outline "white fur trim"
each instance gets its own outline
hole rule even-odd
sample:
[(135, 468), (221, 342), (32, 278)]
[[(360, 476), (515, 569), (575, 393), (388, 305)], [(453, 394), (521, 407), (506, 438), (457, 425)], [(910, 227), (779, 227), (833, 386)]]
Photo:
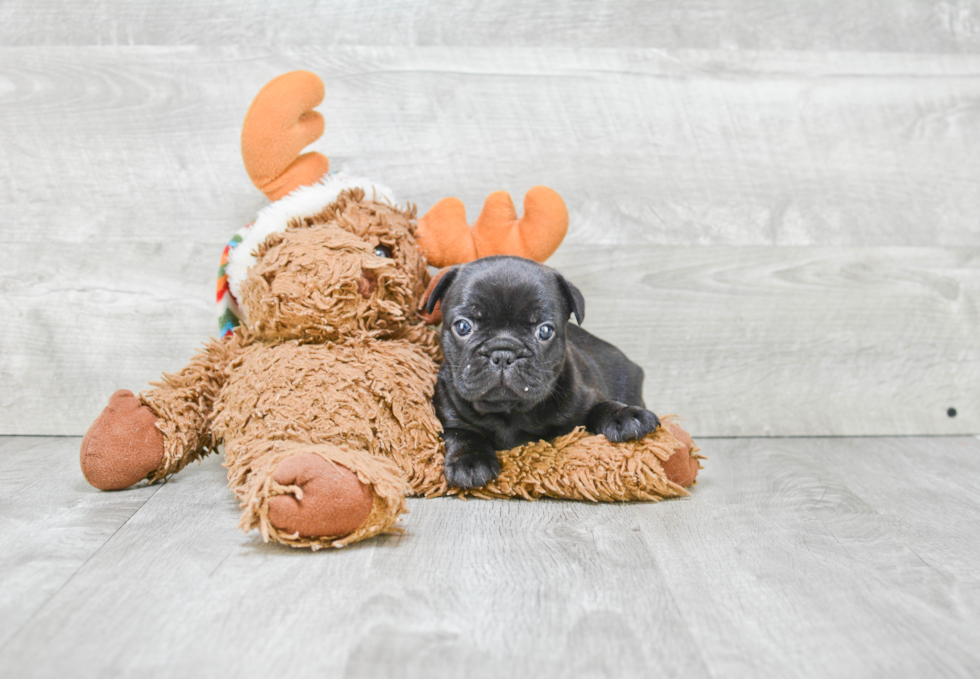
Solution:
[(394, 195), (388, 187), (363, 178), (351, 176), (342, 171), (326, 175), (316, 184), (301, 187), (261, 210), (250, 228), (245, 229), (242, 242), (230, 250), (226, 271), (230, 289), (236, 300), (241, 300), (241, 284), (247, 276), (249, 268), (256, 263), (255, 251), (270, 234), (285, 230), (291, 219), (314, 215), (336, 200), (342, 191), (353, 188), (362, 188), (372, 200), (395, 204)]

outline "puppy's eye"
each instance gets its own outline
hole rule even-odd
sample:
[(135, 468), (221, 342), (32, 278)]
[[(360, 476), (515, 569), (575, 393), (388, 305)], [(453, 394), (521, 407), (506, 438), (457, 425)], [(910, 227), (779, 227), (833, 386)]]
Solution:
[(542, 341), (548, 341), (554, 336), (555, 330), (554, 326), (550, 324), (543, 324), (538, 328), (537, 333), (537, 337)]
[(378, 244), (380, 245), (375, 246), (373, 253), (375, 256), (385, 258), (392, 258), (392, 252), (391, 248), (382, 244)]
[(460, 319), (455, 321), (452, 327), (455, 334), (459, 337), (464, 337), (470, 334), (473, 328), (470, 322), (466, 319)]

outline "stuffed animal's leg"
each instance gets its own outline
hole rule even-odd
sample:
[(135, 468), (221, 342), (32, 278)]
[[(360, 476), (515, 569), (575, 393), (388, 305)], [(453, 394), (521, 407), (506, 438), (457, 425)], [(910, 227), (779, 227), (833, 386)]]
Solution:
[(208, 427), (212, 408), (228, 373), (230, 363), (242, 347), (243, 336), (237, 335), (226, 341), (213, 340), (179, 373), (164, 375), (162, 382), (153, 383), (156, 388), (140, 394), (138, 398), (129, 391), (120, 390), (113, 394), (107, 406), (90, 427), (82, 441), (80, 459), (83, 474), (90, 484), (103, 490), (115, 490), (125, 488), (145, 478), (151, 483), (177, 472), (189, 462), (213, 451), (217, 447)]
[(476, 496), (539, 498), (544, 497), (598, 501), (656, 500), (689, 495), (685, 487), (693, 484), (700, 466), (697, 446), (677, 423), (665, 416), (662, 426), (638, 440), (611, 444), (605, 437), (590, 434), (582, 428), (549, 442), (541, 441), (498, 453), (502, 469), (496, 480), (485, 487), (466, 492)]
[(671, 444), (671, 452), (667, 460), (662, 460), (661, 464), (668, 480), (685, 488), (695, 484), (698, 472), (701, 467), (699, 460), (705, 458), (697, 454), (700, 449), (695, 445), (690, 435), (676, 421), (667, 419), (662, 425), (674, 438), (677, 443)]
[(408, 485), (398, 467), (387, 459), (329, 444), (311, 444), (286, 441), (251, 441), (228, 444), (226, 453), (230, 484), (241, 500), (243, 509), (240, 526), (245, 531), (258, 527), (264, 540), (317, 550), (322, 547), (340, 547), (385, 532), (397, 532), (395, 525), (400, 515), (407, 512), (404, 500)]

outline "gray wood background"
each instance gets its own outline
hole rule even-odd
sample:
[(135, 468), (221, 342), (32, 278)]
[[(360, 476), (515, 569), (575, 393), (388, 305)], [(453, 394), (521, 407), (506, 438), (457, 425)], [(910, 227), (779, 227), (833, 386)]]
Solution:
[(312, 69), (326, 82), (326, 134), (314, 147), (330, 156), (333, 166), (369, 174), (424, 210), (445, 195), (458, 195), (474, 218), (486, 194), (500, 188), (520, 197), (533, 184), (548, 184), (563, 194), (572, 215), (569, 237), (551, 261), (584, 289), (588, 329), (620, 345), (647, 369), (647, 404), (659, 412), (678, 412), (696, 436), (945, 434), (980, 433), (980, 2), (966, 0), (654, 2), (620, 1), (530, 4), (507, 0), (477, 3), (290, 3), (4, 0), (0, 10), (0, 434), (82, 434), (115, 388), (141, 389), (161, 372), (179, 369), (215, 327), (212, 299), (218, 257), (226, 239), (266, 203), (246, 177), (239, 155), (239, 127), (250, 100), (267, 79), (296, 68)]

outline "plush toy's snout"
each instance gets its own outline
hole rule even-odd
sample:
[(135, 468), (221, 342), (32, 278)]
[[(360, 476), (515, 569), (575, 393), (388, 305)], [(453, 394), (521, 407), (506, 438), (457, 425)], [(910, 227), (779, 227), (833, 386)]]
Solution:
[(259, 249), (257, 262), (242, 285), (242, 307), (248, 319), (248, 326), (258, 337), (330, 341), (356, 330), (368, 332), (390, 332), (407, 323), (417, 301), (419, 284), (417, 272), (408, 272), (400, 260), (377, 255), (372, 244), (342, 228), (331, 224), (319, 224), (308, 227), (294, 227), (270, 236)]
[(370, 299), (377, 289), (377, 275), (370, 269), (363, 269), (362, 267), (361, 277), (358, 283), (358, 290), (362, 297), (366, 299)]

